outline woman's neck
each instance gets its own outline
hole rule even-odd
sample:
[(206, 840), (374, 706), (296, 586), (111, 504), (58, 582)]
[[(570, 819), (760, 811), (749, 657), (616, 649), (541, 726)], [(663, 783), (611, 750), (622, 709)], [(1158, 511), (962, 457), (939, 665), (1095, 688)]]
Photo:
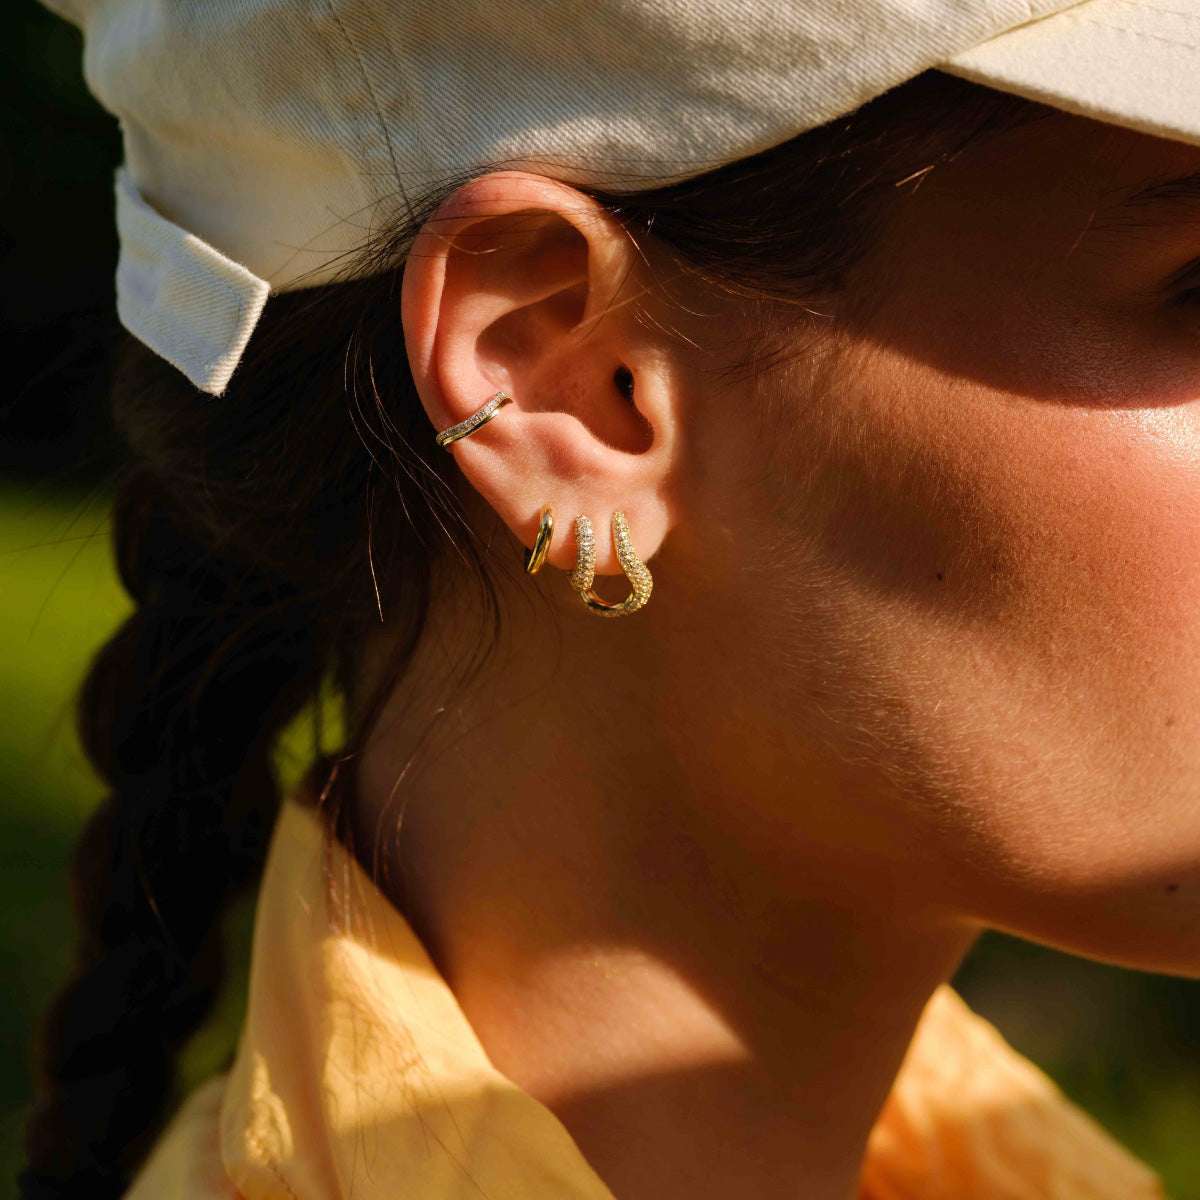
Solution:
[(921, 909), (903, 875), (857, 865), (843, 829), (827, 820), (847, 782), (804, 760), (712, 688), (697, 687), (687, 664), (670, 656), (649, 625), (612, 631), (583, 613), (555, 634), (499, 658), (457, 696), (437, 696), (447, 645), (424, 655), (361, 763), (355, 829), (360, 856), (374, 864), (442, 970), (496, 1067), (557, 1113), (618, 1200), (847, 1199), (853, 1196), (866, 1141), (930, 992), (951, 972), (974, 936), (969, 927)]

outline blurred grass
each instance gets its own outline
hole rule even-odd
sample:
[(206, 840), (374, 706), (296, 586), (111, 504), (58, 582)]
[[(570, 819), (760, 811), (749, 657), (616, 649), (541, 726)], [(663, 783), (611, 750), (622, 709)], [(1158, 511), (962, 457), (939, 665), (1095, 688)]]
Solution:
[[(38, 1017), (68, 967), (72, 940), (65, 866), (79, 821), (102, 794), (73, 737), (72, 696), (91, 656), (129, 609), (111, 566), (106, 496), (66, 496), (44, 487), (0, 483), (0, 609), (5, 616), (0, 644), (0, 1181), (0, 1195), (6, 1195), (19, 1164), (21, 1127), (29, 1093), (30, 1042)], [(1161, 1173), (1174, 1200), (1200, 1200), (1200, 984), (1140, 974), (1076, 959), (998, 935), (984, 937), (955, 980), (968, 1000), (1127, 1146)], [(184, 1058), (184, 1088), (224, 1064), (242, 1017), (252, 904), (246, 902), (234, 913), (230, 981), (215, 1017), (193, 1042)], [(308, 759), (299, 722), (283, 755), (293, 776)]]
[(994, 1023), (1012, 1045), (1044, 1069), (1069, 1096), (1135, 1154), (1161, 1173), (1171, 1200), (1200, 1200), (1200, 985), (1193, 981), (1127, 970), (1061, 954), (1033, 944), (993, 933), (984, 936), (958, 973), (954, 983), (974, 1009)]
[(109, 561), (107, 505), (103, 496), (68, 498), (31, 488), (0, 484), (0, 597), (4, 634), (0, 642), (0, 1171), (7, 1189), (17, 1166), (22, 1110), (28, 1099), (30, 1033), (44, 1004), (70, 964), (71, 938), (65, 863), (80, 819), (102, 794), (73, 736), (72, 695), (92, 652), (128, 610)]
[[(104, 794), (75, 737), (73, 700), (91, 657), (131, 609), (115, 575), (110, 546), (109, 498), (103, 491), (73, 497), (43, 486), (0, 481), (0, 605), (4, 634), (0, 641), (0, 1197), (7, 1194), (21, 1161), (21, 1132), (31, 1088), (31, 1045), (40, 1015), (72, 964), (73, 928), (68, 895), (68, 859), (82, 819)], [(180, 1094), (226, 1064), (243, 1018), (253, 917), (253, 896), (237, 903), (230, 915), (226, 985), (212, 1017), (187, 1046), (180, 1064)], [(298, 779), (316, 752), (313, 722), (303, 713), (285, 733), (275, 758), (284, 788)], [(336, 743), (340, 729), (331, 704), (323, 713), (326, 744)]]

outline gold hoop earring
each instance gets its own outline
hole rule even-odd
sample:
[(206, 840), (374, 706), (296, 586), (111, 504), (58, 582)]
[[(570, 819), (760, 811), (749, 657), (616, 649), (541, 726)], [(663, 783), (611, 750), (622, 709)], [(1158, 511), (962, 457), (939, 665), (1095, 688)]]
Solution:
[(536, 574), (541, 568), (544, 563), (549, 551), (554, 531), (554, 508), (547, 505), (541, 512), (538, 529), (532, 548), (527, 552), (525, 560), (525, 571), (530, 575)]
[(438, 433), (435, 439), (438, 446), (448, 448), (454, 443), (467, 437), (492, 420), (505, 405), (512, 402), (510, 397), (503, 391), (497, 391), (485, 403), (465, 420)]
[(633, 549), (626, 517), (623, 512), (613, 512), (611, 520), (613, 541), (620, 564), (632, 588), (631, 594), (623, 601), (610, 603), (597, 596), (592, 589), (595, 575), (595, 548), (593, 527), (590, 518), (582, 515), (576, 518), (575, 525), (577, 548), (576, 565), (569, 579), (570, 586), (576, 590), (587, 608), (598, 615), (608, 617), (617, 617), (635, 612), (646, 604), (650, 597), (653, 585), (651, 573)]

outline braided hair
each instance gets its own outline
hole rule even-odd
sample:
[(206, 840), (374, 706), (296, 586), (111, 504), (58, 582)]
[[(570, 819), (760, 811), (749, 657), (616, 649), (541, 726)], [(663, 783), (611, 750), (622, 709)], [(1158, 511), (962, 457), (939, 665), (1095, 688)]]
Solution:
[[(453, 523), (450, 495), (408, 443), (420, 408), (413, 396), (391, 396), (387, 416), (364, 403), (348, 411), (343, 355), (364, 338), (363, 313), (387, 315), (386, 278), (272, 300), (252, 353), (221, 400), (198, 393), (174, 370), (135, 342), (128, 345), (116, 382), (116, 414), (135, 459), (114, 500), (114, 540), (119, 575), (136, 609), (96, 657), (79, 696), (78, 723), (85, 750), (108, 787), (108, 796), (89, 818), (74, 852), (72, 890), (80, 936), (75, 972), (46, 1017), (41, 1039), (41, 1095), (28, 1123), (23, 1197), (117, 1197), (160, 1123), (178, 1050), (210, 1010), (221, 981), (221, 918), (234, 897), (258, 879), (279, 800), (271, 752), (280, 733), (330, 679), (347, 704), (354, 704), (351, 647), (377, 609), (372, 577), (404, 561), (404, 610), (419, 622), (432, 564), (421, 543)], [(383, 338), (372, 359), (376, 372), (406, 380), (402, 350)], [(372, 483), (383, 446), (394, 470), (404, 476), (404, 493)], [(324, 349), (298, 354), (294, 336), (300, 327)]]

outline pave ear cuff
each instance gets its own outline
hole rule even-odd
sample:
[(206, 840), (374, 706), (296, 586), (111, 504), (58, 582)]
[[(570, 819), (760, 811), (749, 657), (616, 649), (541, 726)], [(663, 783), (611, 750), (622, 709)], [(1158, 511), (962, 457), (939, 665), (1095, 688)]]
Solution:
[(623, 512), (614, 512), (611, 519), (612, 535), (618, 559), (632, 588), (631, 594), (623, 601), (610, 603), (597, 596), (592, 589), (595, 573), (595, 546), (592, 522), (587, 516), (577, 516), (575, 523), (577, 550), (576, 565), (569, 579), (570, 586), (576, 590), (587, 608), (598, 615), (606, 617), (616, 617), (633, 613), (645, 605), (650, 597), (653, 585), (651, 573), (633, 549), (626, 517)]
[(512, 402), (511, 397), (503, 391), (498, 391), (491, 396), (480, 408), (463, 421), (438, 433), (435, 440), (438, 446), (448, 448), (456, 442), (469, 436), (494, 418), (502, 407)]

